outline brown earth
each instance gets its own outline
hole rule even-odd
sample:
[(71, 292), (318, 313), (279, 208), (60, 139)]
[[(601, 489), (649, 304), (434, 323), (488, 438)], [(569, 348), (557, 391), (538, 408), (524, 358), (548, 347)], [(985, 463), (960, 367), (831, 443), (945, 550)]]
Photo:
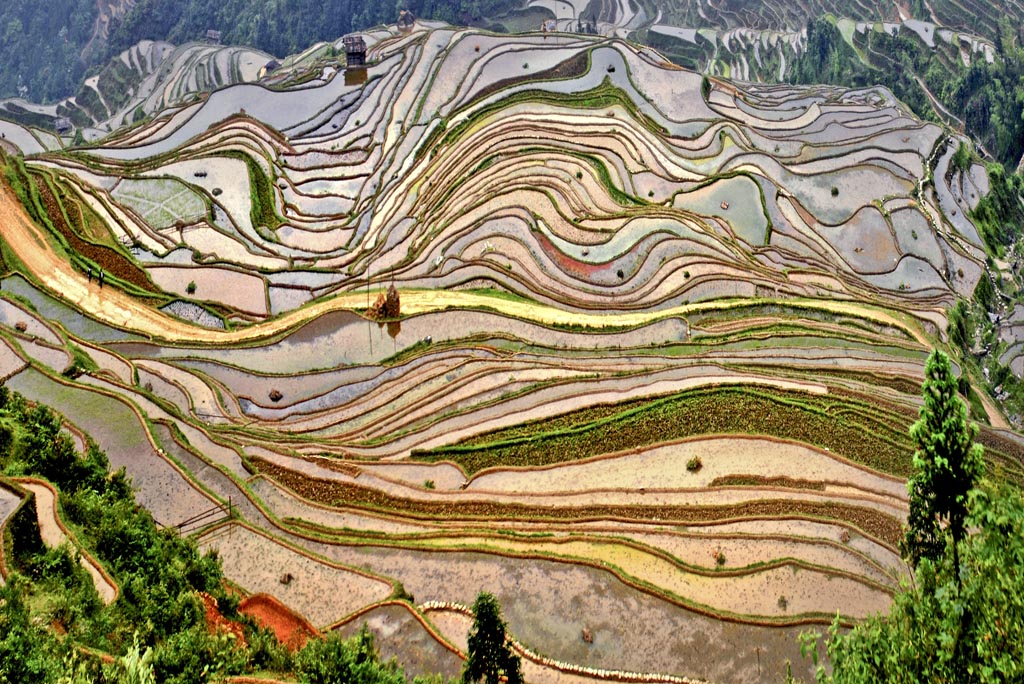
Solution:
[[(40, 177), (33, 175), (32, 179), (40, 193), (46, 213), (54, 227), (65, 238), (72, 249), (95, 263), (108, 274), (146, 291), (159, 293), (159, 289), (151, 282), (146, 272), (134, 264), (130, 259), (113, 248), (89, 242), (81, 238), (67, 220), (51, 187)], [(95, 273), (97, 280), (100, 273)]]
[(309, 638), (315, 638), (318, 634), (317, 630), (307, 621), (272, 596), (263, 593), (253, 595), (243, 600), (238, 608), (240, 612), (253, 618), (257, 623), (273, 631), (278, 640), (292, 651), (300, 650)]
[(246, 645), (243, 626), (239, 623), (235, 621), (229, 620), (223, 616), (218, 607), (216, 599), (211, 595), (205, 592), (198, 593), (204, 605), (205, 621), (210, 632), (223, 632), (234, 635), (237, 645), (244, 648)]

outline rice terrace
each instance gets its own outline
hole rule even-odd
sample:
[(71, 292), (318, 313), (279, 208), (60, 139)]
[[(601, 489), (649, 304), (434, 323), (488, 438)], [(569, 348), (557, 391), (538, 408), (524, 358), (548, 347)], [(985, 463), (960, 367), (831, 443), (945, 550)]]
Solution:
[[(554, 3), (535, 2), (531, 12), (555, 14), (557, 30), (504, 34), (424, 20), (360, 31), (365, 68), (349, 64), (360, 41), (318, 43), (279, 62), (255, 48), (141, 43), (117, 57), (134, 79), (131, 94), (112, 98), (105, 68), (72, 114), (77, 141), (19, 117), (1, 121), (4, 177), (0, 185), (0, 379), (10, 392), (59, 412), (61, 430), (83, 454), (94, 440), (158, 525), (217, 553), (240, 609), (296, 645), (333, 630), (351, 636), (366, 622), (384, 657), (396, 656), (406, 674), (459, 677), (479, 592), (498, 598), (527, 682), (775, 682), (814, 675), (798, 635), (886, 612), (910, 571), (901, 553), (926, 359), (935, 347), (950, 352), (990, 472), (1011, 483), (1024, 481), (1016, 379), (1024, 369), (1024, 324), (1012, 304), (1021, 278), (1016, 246), (994, 249), (981, 216), (996, 183), (966, 134), (945, 120), (923, 120), (884, 86), (797, 85), (751, 80), (754, 43), (795, 59), (805, 37), (783, 18), (734, 37), (694, 57), (704, 73), (668, 61), (699, 45), (678, 8), (655, 23), (641, 3), (597, 3), (619, 30), (576, 32)], [(5, 540), (28, 514), (48, 548), (70, 543), (106, 605), (133, 591), (86, 545), (48, 481), (25, 472), (0, 484)], [(974, 36), (967, 57), (984, 61), (990, 38)], [(626, 33), (644, 15), (647, 46)], [(842, 25), (854, 47), (870, 26)]]

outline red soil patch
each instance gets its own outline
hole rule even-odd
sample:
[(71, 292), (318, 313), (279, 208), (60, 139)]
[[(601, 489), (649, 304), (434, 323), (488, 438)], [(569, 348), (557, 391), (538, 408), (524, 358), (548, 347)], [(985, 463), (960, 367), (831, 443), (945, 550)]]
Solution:
[(218, 609), (216, 599), (207, 593), (201, 591), (199, 594), (204, 606), (206, 625), (211, 632), (223, 632), (235, 635), (237, 645), (242, 647), (246, 646), (243, 627), (240, 623), (229, 620), (222, 615)]
[(272, 630), (280, 642), (293, 651), (302, 648), (310, 637), (316, 637), (319, 632), (306, 620), (272, 596), (265, 594), (255, 594), (242, 601), (239, 607), (240, 612), (253, 618), (259, 624)]
[(549, 238), (542, 234), (536, 234), (537, 243), (545, 254), (555, 262), (562, 271), (574, 277), (582, 279), (588, 278), (596, 272), (606, 270), (610, 267), (610, 263), (596, 264), (579, 261), (559, 250)]

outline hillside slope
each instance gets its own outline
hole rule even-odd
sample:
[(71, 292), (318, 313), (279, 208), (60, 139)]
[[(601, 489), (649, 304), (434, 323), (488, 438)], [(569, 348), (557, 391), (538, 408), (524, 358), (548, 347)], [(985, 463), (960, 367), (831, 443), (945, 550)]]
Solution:
[[(887, 608), (905, 570), (896, 547), (907, 512), (906, 479), (926, 355), (958, 331), (951, 312), (990, 278), (982, 239), (969, 213), (991, 190), (985, 169), (960, 153), (960, 138), (914, 116), (887, 89), (740, 84), (675, 67), (650, 48), (598, 36), (536, 34), (512, 37), (422, 21), (407, 34), (391, 26), (366, 33), (368, 68), (343, 70), (324, 45), (288, 59), (267, 78), (203, 92), (192, 57), (170, 60), (144, 104), (140, 120), (75, 149), (46, 151), (34, 131), (9, 125), (7, 139), (33, 153), (4, 159), (0, 377), (30, 400), (46, 401), (96, 440), (135, 483), (139, 500), (163, 526), (191, 525), (196, 513), (229, 502), (236, 516), (192, 531), (203, 548), (218, 550), (228, 577), (246, 592), (270, 594), (321, 630), (365, 620), (382, 634), (395, 634), (390, 596), (416, 597), (401, 614), (408, 673), (424, 673), (465, 646), (467, 606), (482, 589), (497, 594), (534, 680), (743, 682), (784, 676), (786, 659), (807, 675), (795, 635), (838, 614), (848, 623)], [(1010, 480), (1024, 481), (1022, 441), (968, 373), (959, 387), (969, 399), (991, 467)]]

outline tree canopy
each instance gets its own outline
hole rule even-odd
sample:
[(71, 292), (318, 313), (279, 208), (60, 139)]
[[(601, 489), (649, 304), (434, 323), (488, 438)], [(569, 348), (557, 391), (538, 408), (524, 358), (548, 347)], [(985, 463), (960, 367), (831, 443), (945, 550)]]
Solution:
[(937, 349), (929, 356), (926, 366), (926, 377), (923, 387), (924, 405), (920, 410), (920, 419), (911, 427), (910, 434), (917, 447), (913, 459), (915, 473), (908, 483), (910, 499), (909, 527), (901, 547), (904, 557), (916, 566), (921, 558), (938, 559), (945, 550), (947, 535), (951, 537), (955, 554), (957, 544), (964, 539), (968, 494), (983, 472), (982, 447), (973, 441), (978, 431), (977, 425), (968, 423), (966, 407), (957, 394), (958, 385), (949, 356)]
[(522, 684), (522, 676), (520, 668), (521, 660), (519, 656), (512, 652), (507, 640), (506, 625), (502, 617), (498, 602), (492, 594), (484, 592), (477, 597), (473, 607), (475, 618), (468, 640), (468, 655), (462, 675), (462, 684), (470, 684), (482, 680), (487, 684), (498, 684), (503, 674), (507, 679), (507, 684)]
[[(302, 684), (404, 684), (409, 680), (395, 661), (381, 661), (368, 630), (347, 641), (334, 631), (323, 639), (312, 639), (294, 656), (269, 632), (237, 614), (238, 600), (227, 594), (219, 560), (215, 555), (200, 555), (194, 540), (158, 528), (149, 513), (138, 507), (124, 470), (109, 474), (107, 457), (90, 441), (84, 454), (79, 454), (59, 415), (42, 405), (32, 405), (0, 382), (0, 477), (28, 475), (47, 478), (57, 489), (60, 509), (66, 522), (74, 526), (78, 542), (103, 562), (122, 592), (110, 606), (102, 604), (90, 576), (76, 559), (73, 547), (45, 548), (40, 541), (34, 506), (12, 516), (3, 560), (12, 571), (0, 589), (0, 684), (148, 684), (204, 684), (237, 674), (269, 671), (294, 675)], [(211, 595), (226, 618), (240, 621), (245, 633), (244, 642), (208, 628), (197, 591)], [(89, 653), (106, 653), (117, 657), (108, 665)], [(439, 679), (413, 679), (418, 684), (441, 684)]]

